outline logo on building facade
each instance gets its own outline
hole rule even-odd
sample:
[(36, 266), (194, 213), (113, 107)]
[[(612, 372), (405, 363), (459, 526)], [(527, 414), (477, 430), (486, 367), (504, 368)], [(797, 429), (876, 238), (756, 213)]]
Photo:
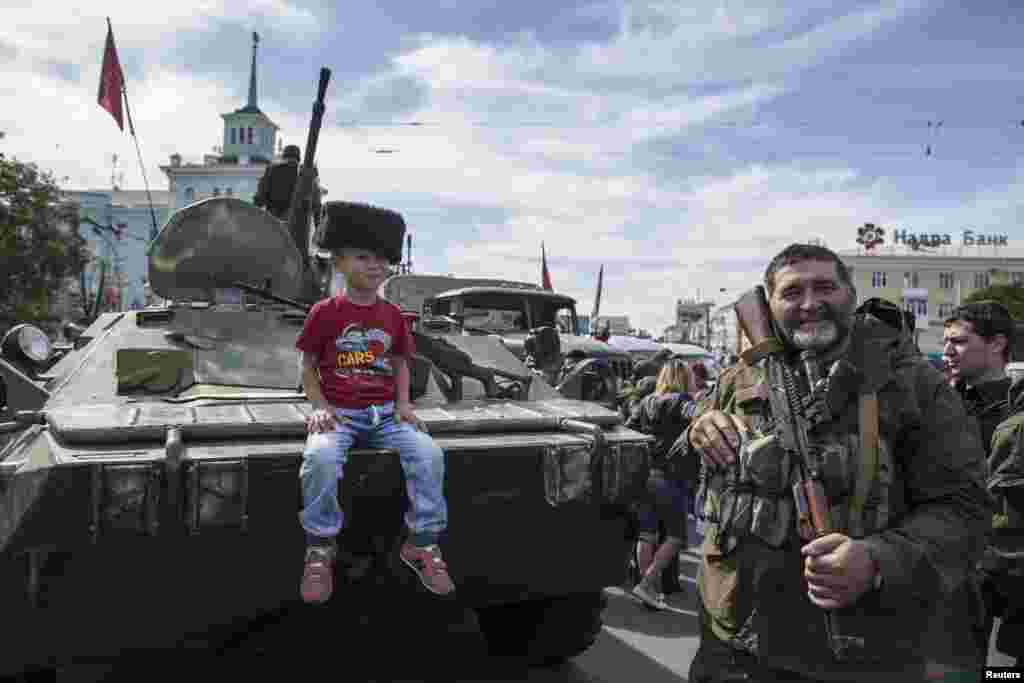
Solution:
[(884, 229), (872, 223), (866, 223), (858, 229), (858, 234), (857, 243), (863, 245), (866, 251), (870, 251), (884, 242)]
[[(927, 233), (913, 233), (905, 229), (894, 229), (892, 235), (892, 245), (905, 245), (916, 251), (943, 246), (951, 246), (953, 243), (951, 234)], [(996, 234), (983, 234), (970, 230), (963, 230), (961, 240), (962, 246), (1008, 246), (1008, 236)], [(884, 243), (885, 232), (883, 228), (872, 223), (866, 223), (858, 229), (857, 243), (863, 246), (866, 251), (871, 251), (876, 247)]]

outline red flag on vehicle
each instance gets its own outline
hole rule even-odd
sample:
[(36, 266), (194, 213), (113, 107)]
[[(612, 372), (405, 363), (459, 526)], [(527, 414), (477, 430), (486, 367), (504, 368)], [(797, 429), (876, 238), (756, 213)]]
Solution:
[(544, 248), (544, 244), (542, 241), (542, 288), (549, 291), (553, 291), (553, 289), (546, 261), (546, 254)]
[(115, 120), (123, 132), (122, 96), (123, 88), (123, 75), (117, 54), (112, 31), (108, 18), (108, 31), (102, 67), (97, 100), (100, 106), (107, 110)]

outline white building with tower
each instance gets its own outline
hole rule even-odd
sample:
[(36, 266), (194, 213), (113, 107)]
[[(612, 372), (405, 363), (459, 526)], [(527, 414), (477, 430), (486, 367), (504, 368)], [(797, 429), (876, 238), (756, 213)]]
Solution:
[[(79, 231), (89, 244), (97, 262), (107, 263), (102, 310), (127, 310), (141, 307), (147, 304), (146, 280), (148, 243), (175, 210), (201, 199), (216, 196), (232, 196), (252, 202), (260, 178), (268, 164), (275, 160), (284, 143), (278, 137), (279, 127), (258, 107), (257, 70), (258, 35), (254, 33), (247, 104), (239, 109), (221, 115), (223, 122), (223, 144), (216, 148), (216, 154), (206, 154), (199, 163), (185, 163), (181, 154), (172, 154), (168, 165), (160, 167), (168, 177), (168, 190), (154, 190), (148, 195), (144, 190), (125, 190), (121, 188), (116, 155), (113, 159), (111, 188), (64, 192), (65, 198), (78, 204), (81, 224)], [(88, 270), (82, 282), (87, 292), (94, 292), (98, 283), (98, 266)]]
[(247, 105), (232, 112), (223, 114), (223, 143), (215, 149), (216, 153), (206, 154), (199, 163), (185, 163), (181, 154), (175, 153), (170, 156), (170, 163), (160, 167), (167, 174), (173, 210), (202, 199), (218, 196), (233, 196), (251, 202), (257, 190), (259, 180), (268, 164), (278, 160), (277, 156), (284, 145), (278, 137), (279, 128), (258, 106), (257, 66), (258, 34), (254, 33)]

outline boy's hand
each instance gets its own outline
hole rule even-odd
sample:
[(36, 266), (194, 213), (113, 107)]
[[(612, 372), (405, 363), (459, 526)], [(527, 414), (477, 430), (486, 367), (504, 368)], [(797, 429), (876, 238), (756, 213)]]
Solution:
[(332, 431), (337, 428), (339, 423), (331, 410), (324, 408), (316, 408), (306, 420), (306, 425), (308, 433), (322, 433)]
[(418, 430), (427, 433), (426, 425), (416, 416), (415, 412), (410, 404), (399, 404), (396, 408), (396, 414), (400, 422), (405, 422), (411, 425)]

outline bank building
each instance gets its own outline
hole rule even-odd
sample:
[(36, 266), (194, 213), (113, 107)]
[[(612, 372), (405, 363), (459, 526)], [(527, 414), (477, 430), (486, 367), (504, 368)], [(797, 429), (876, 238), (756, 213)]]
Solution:
[(1024, 285), (1024, 250), (1010, 243), (1007, 236), (968, 229), (956, 233), (920, 234), (901, 228), (879, 230), (872, 225), (867, 231), (861, 228), (857, 249), (840, 251), (839, 255), (850, 269), (858, 296), (858, 304), (875, 297), (886, 299), (912, 312), (915, 316), (917, 341), (922, 352), (935, 360), (941, 357), (944, 321), (963, 300), (975, 291), (994, 285)]

